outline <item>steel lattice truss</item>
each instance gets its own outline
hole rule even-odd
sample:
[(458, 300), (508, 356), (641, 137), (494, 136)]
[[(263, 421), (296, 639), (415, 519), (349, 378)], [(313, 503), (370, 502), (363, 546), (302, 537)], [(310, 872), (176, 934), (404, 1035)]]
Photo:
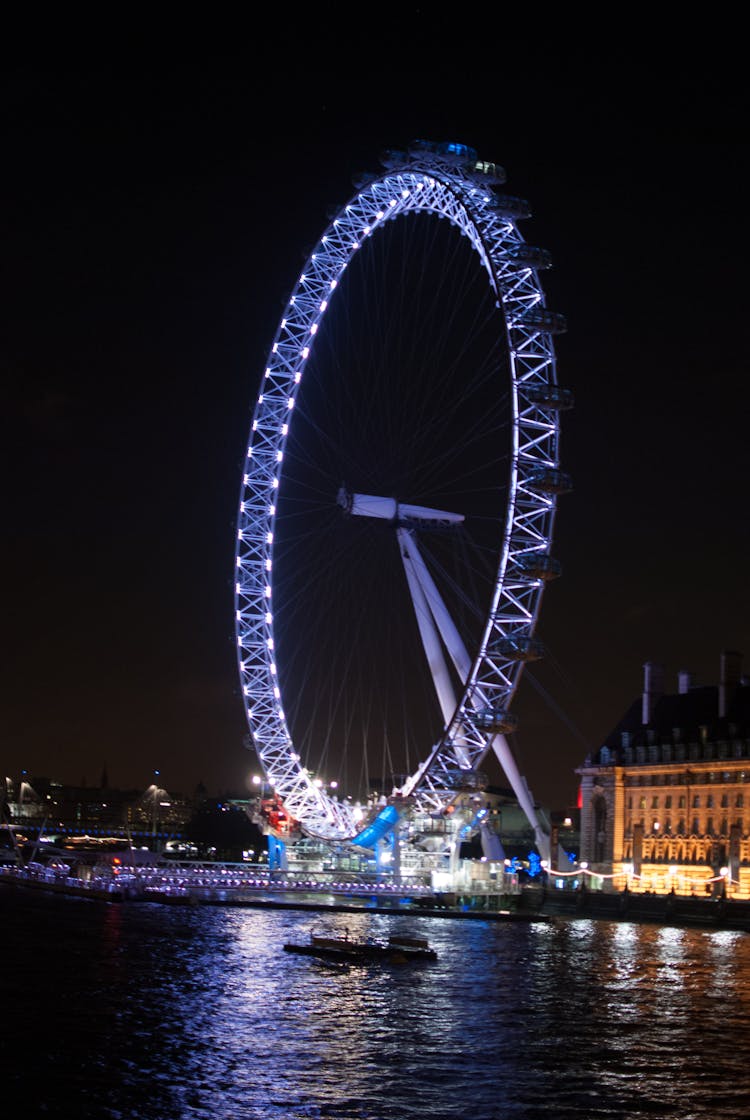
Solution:
[(284, 464), (284, 453), (299, 388), (320, 325), (348, 265), (363, 244), (399, 215), (434, 214), (448, 220), (468, 239), (481, 262), (505, 319), (512, 391), (513, 447), (505, 530), (498, 560), (494, 594), (481, 645), (455, 713), (430, 755), (399, 792), (427, 808), (441, 807), (454, 798), (463, 772), (476, 771), (496, 735), (512, 730), (511, 703), (524, 663), (539, 653), (534, 633), (545, 583), (560, 572), (550, 552), (557, 497), (570, 483), (559, 467), (559, 413), (570, 405), (569, 393), (557, 386), (553, 336), (566, 328), (563, 318), (547, 309), (538, 273), (550, 264), (548, 254), (525, 243), (516, 223), (529, 215), (524, 202), (494, 190), (505, 178), (501, 168), (481, 162), (464, 146), (418, 142), (406, 153), (387, 153), (382, 160), (386, 171), (366, 181), (330, 224), (308, 259), (289, 300), (272, 345), (255, 408), (244, 471), (237, 534), (235, 606), (239, 671), (252, 741), (268, 779), (288, 811), (308, 834), (334, 841), (352, 839), (362, 828), (349, 803), (332, 799), (313, 782), (295, 750), (284, 713), (274, 649), (273, 566), (276, 498)]

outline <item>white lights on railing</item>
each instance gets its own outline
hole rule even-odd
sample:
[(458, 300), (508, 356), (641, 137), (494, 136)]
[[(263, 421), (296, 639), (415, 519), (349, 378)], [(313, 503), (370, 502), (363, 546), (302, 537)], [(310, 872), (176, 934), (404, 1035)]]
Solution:
[(288, 435), (288, 423), (287, 425), (286, 423), (281, 425), (280, 429), (280, 433), (284, 436)]
[(272, 532), (268, 532), (266, 536), (266, 543), (270, 545), (271, 544), (273, 543), (273, 534)]
[(265, 570), (267, 571), (271, 571), (272, 569), (272, 562), (270, 558), (266, 558), (265, 563)]
[(264, 620), (267, 625), (271, 625), (273, 617), (271, 613), (267, 611), (264, 617)]
[(295, 404), (294, 398), (290, 397), (287, 401), (287, 408), (290, 410), (294, 408), (294, 404)]
[(315, 335), (317, 333), (318, 325), (317, 323), (313, 323), (310, 328), (310, 331), (311, 335)]
[(283, 451), (279, 450), (277, 450), (276, 455), (276, 459), (277, 463), (281, 463), (283, 460)]
[(323, 300), (320, 305), (320, 311), (324, 313), (327, 308), (328, 304), (327, 300)]
[(271, 598), (272, 591), (270, 585), (266, 585), (264, 593), (266, 598)]
[(307, 359), (309, 355), (309, 347), (304, 347), (301, 352), (301, 355), (303, 359)]

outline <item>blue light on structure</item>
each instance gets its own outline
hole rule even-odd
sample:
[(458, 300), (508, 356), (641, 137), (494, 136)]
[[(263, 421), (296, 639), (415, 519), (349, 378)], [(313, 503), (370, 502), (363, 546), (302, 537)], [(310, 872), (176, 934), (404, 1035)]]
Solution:
[(528, 859), (529, 866), (528, 873), (530, 878), (537, 878), (541, 873), (542, 869), (540, 856), (535, 852), (529, 852)]
[(394, 805), (386, 805), (378, 814), (371, 824), (354, 837), (352, 843), (357, 846), (369, 849), (374, 849), (378, 841), (382, 839), (393, 830), (399, 819), (399, 814)]

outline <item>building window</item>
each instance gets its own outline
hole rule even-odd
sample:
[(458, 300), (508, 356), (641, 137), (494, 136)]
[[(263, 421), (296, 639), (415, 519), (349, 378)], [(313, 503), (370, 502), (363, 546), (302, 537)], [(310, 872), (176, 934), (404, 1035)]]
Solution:
[(665, 798), (665, 808), (667, 809), (671, 809), (672, 807), (672, 796), (668, 794)]
[(693, 820), (691, 833), (694, 835), (699, 835), (699, 821), (698, 817), (694, 817)]
[(693, 808), (700, 808), (700, 796), (696, 794), (693, 796), (692, 805)]
[(737, 793), (735, 801), (735, 807), (740, 808), (744, 808), (744, 797), (743, 793)]
[(678, 803), (678, 809), (685, 809), (687, 806), (686, 801), (686, 797), (684, 794), (679, 796)]
[(721, 807), (724, 808), (728, 807), (729, 803), (729, 797), (727, 793), (723, 793), (721, 797)]
[(706, 835), (714, 835), (714, 822), (712, 817), (708, 817), (706, 827)]
[(714, 808), (714, 798), (713, 794), (708, 794), (706, 798), (706, 808)]
[(659, 807), (659, 800), (658, 796), (653, 796), (652, 799), (652, 809), (658, 809)]
[(646, 806), (646, 799), (643, 795), (639, 799), (639, 809), (644, 810), (645, 810)]

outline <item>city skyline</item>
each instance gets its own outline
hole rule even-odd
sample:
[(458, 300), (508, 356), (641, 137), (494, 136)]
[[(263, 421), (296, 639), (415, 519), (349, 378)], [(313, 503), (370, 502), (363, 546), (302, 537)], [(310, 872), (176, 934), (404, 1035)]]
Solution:
[(5, 133), (12, 166), (6, 192), (5, 319), (7, 538), (3, 567), (8, 606), (2, 766), (93, 785), (106, 767), (112, 786), (145, 788), (158, 768), (169, 792), (238, 790), (258, 765), (242, 744), (247, 733), (235, 665), (232, 588), (234, 526), (249, 419), (268, 346), (297, 269), (327, 222), (327, 211), (353, 194), (352, 173), (377, 168), (379, 152), (420, 136), (463, 141), (507, 169), (508, 191), (531, 201), (524, 237), (552, 252), (554, 267), (544, 281), (550, 304), (566, 316), (569, 330), (556, 344), (559, 377), (577, 402), (562, 424), (562, 465), (573, 477), (573, 492), (560, 500), (555, 539), (564, 577), (545, 593), (538, 630), (550, 657), (523, 677), (519, 691), (519, 765), (538, 801), (557, 809), (575, 800), (575, 768), (598, 747), (641, 689), (644, 661), (664, 662), (667, 684), (687, 669), (699, 684), (717, 683), (722, 649), (750, 653), (743, 570), (747, 547), (745, 440), (744, 264), (747, 147), (720, 117), (709, 126), (710, 103), (676, 113), (670, 97), (648, 116), (613, 87), (583, 114), (578, 84), (567, 90), (579, 111), (565, 137), (545, 146), (529, 127), (443, 100), (380, 105), (377, 114), (320, 101), (315, 122), (291, 126), (284, 103), (260, 118), (252, 78), (218, 80), (43, 71), (6, 77)]

